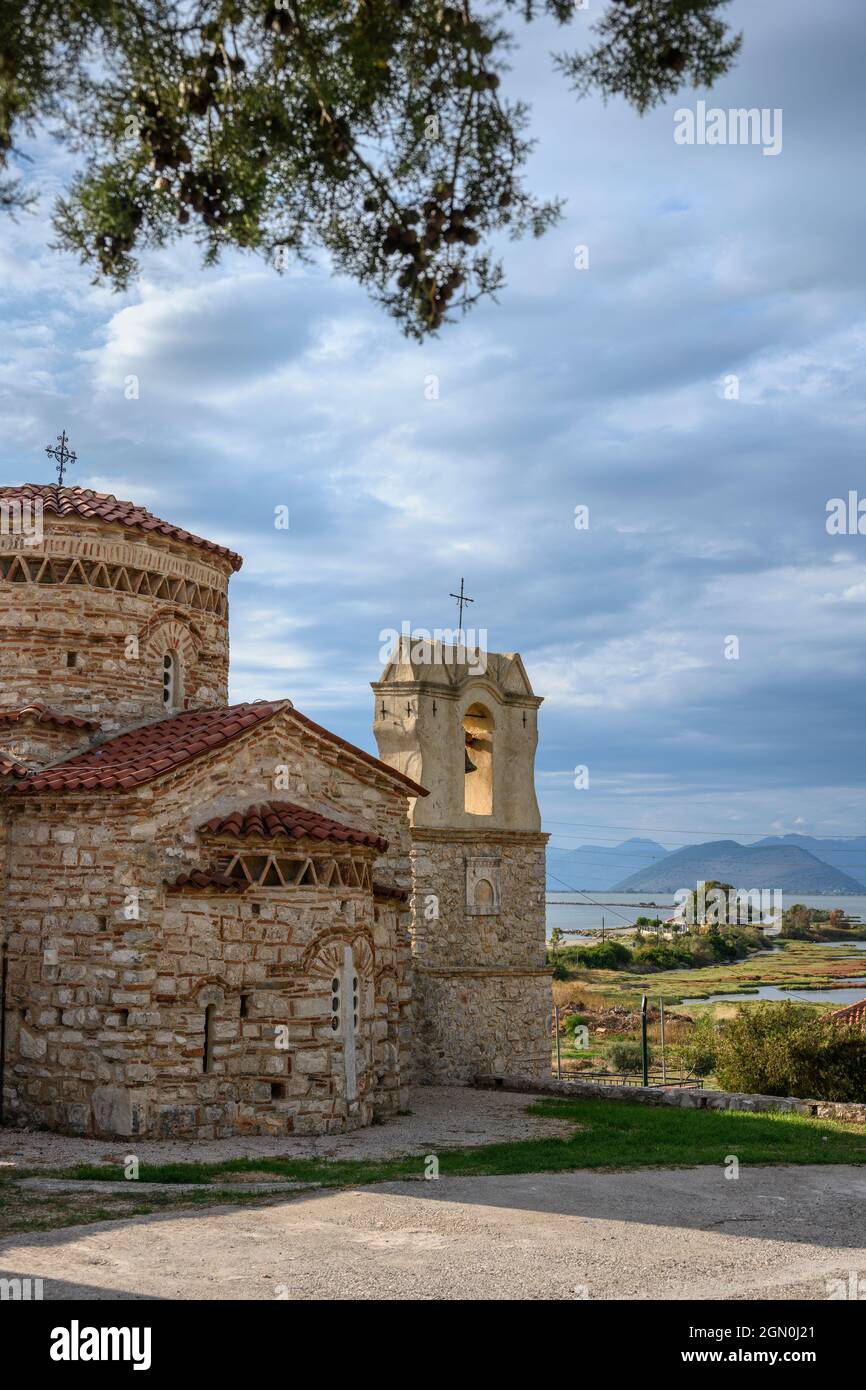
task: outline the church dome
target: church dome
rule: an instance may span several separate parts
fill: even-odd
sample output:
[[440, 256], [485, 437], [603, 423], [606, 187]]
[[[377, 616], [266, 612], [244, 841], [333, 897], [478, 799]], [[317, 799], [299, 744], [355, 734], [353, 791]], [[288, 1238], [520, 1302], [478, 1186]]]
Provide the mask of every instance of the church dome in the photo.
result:
[[56, 711], [98, 721], [105, 732], [186, 710], [226, 703], [228, 678], [228, 582], [243, 562], [235, 553], [114, 496], [76, 487], [31, 484], [20, 487], [0, 487], [0, 711], [18, 709], [36, 701]]

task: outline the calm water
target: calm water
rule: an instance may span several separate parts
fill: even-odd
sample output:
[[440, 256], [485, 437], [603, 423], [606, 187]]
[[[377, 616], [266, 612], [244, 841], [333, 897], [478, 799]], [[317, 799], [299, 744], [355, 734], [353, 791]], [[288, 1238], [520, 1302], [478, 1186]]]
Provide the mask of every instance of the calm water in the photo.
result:
[[[582, 932], [601, 929], [603, 919], [605, 930], [623, 929], [634, 924], [638, 916], [659, 917], [663, 919], [672, 915], [675, 908], [672, 894], [603, 893], [594, 892], [589, 895], [593, 901], [589, 902], [572, 893], [562, 891], [547, 893], [547, 923], [548, 935], [554, 926], [569, 932]], [[784, 908], [800, 903], [806, 906], [831, 909], [838, 907], [851, 917], [859, 919], [866, 916], [866, 895], [846, 896], [825, 895], [807, 896], [792, 894], [783, 898]]]
[[[675, 908], [672, 895], [612, 893], [592, 893], [593, 902], [576, 901], [573, 893], [561, 892], [547, 894], [547, 916], [548, 934], [555, 925], [570, 932], [598, 931], [604, 922], [605, 930], [624, 930], [633, 925], [638, 916], [660, 917], [663, 921]], [[836, 1003], [839, 1008], [858, 1001], [866, 995], [866, 980], [853, 979], [849, 988], [809, 990], [783, 990], [774, 985], [763, 985], [748, 993], [714, 994], [704, 999], [683, 998], [683, 1005], [722, 1002], [747, 1002], [762, 999]], [[850, 896], [817, 895], [811, 896], [791, 895], [782, 902], [786, 908], [797, 902], [809, 907], [840, 908], [853, 919], [862, 919], [866, 914], [866, 895]], [[846, 946], [866, 952], [866, 941], [816, 943], [828, 950]]]
[[758, 999], [781, 1000], [795, 1000], [805, 1002], [837, 1003], [839, 1008], [858, 1001], [866, 995], [866, 978], [851, 988], [804, 990], [783, 990], [775, 986], [769, 985], [760, 986], [750, 993], [713, 994], [703, 998], [685, 998], [681, 1001], [683, 1005], [692, 1005], [722, 1002], [753, 1002]]

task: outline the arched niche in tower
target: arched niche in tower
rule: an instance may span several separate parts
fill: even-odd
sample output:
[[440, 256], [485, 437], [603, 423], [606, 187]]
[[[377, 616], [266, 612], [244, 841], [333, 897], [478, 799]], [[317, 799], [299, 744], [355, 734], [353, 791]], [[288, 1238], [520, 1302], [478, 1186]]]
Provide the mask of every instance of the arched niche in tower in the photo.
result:
[[464, 811], [470, 814], [482, 816], [493, 815], [494, 720], [488, 708], [480, 703], [472, 703], [465, 712], [462, 723], [464, 738]]

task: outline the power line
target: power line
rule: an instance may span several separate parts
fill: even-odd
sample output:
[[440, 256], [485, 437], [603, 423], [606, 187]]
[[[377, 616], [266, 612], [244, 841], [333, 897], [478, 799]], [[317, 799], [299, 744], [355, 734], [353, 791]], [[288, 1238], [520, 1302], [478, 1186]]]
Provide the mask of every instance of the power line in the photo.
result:
[[[628, 841], [610, 843], [610, 836], [606, 840], [584, 835], [570, 835], [558, 830], [549, 830], [551, 839], [578, 842], [578, 848], [589, 847], [600, 853], [602, 849], [608, 849], [619, 857], [645, 858], [648, 862], [666, 857], [682, 849], [701, 849], [703, 843], [712, 844], [717, 841], [675, 844], [663, 849], [661, 854], [654, 854], [638, 849], [627, 849]], [[840, 847], [835, 853], [850, 859], [866, 857], [866, 848]], [[744, 844], [736, 843], [745, 850], [764, 849], [803, 848], [795, 845], [766, 845]], [[822, 842], [819, 838], [816, 843], [821, 846]], [[818, 851], [806, 850], [809, 854]]]
[[567, 890], [578, 894], [594, 905], [602, 909], [606, 912], [611, 911], [618, 916], [630, 926], [635, 925], [632, 921], [606, 904], [599, 903], [581, 890], [565, 883], [554, 874], [548, 873], [548, 877], [559, 883]]
[[[735, 834], [758, 838], [783, 838], [778, 831], [766, 830], [756, 832], [739, 829], [711, 830], [615, 825], [600, 825], [595, 823], [565, 822], [547, 819], [546, 825], [565, 825], [577, 828], [586, 825], [589, 829], [604, 830], [626, 830], [637, 831], [646, 835], [663, 834], [716, 835], [731, 838]], [[804, 835], [803, 838], [850, 840], [866, 839], [862, 833], [854, 835], [835, 834], [822, 837], [815, 835]], [[797, 834], [800, 832], [784, 832], [784, 834]]]

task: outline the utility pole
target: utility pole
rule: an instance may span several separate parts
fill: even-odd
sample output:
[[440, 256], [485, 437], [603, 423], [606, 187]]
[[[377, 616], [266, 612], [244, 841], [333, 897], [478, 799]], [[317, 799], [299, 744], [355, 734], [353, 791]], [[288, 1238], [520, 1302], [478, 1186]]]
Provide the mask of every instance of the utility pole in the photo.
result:
[[666, 1083], [665, 1035], [664, 1006], [664, 999], [660, 996], [660, 1031], [661, 1053], [662, 1077], [663, 1084]]
[[642, 995], [641, 1014], [642, 1065], [643, 1075], [643, 1086], [648, 1087], [648, 1052], [647, 1029], [647, 995]]

